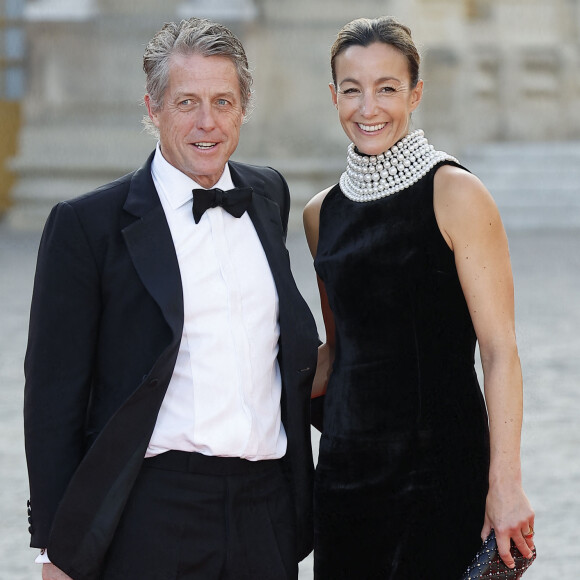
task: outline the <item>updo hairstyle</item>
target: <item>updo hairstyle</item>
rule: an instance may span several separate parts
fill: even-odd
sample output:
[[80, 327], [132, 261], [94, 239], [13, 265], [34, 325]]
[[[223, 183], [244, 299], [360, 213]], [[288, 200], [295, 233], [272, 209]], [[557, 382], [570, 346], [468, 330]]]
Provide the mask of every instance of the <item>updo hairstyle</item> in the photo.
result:
[[387, 16], [374, 19], [363, 18], [355, 19], [344, 26], [339, 32], [331, 50], [331, 68], [333, 82], [336, 88], [336, 76], [335, 63], [337, 56], [351, 46], [359, 46], [366, 47], [373, 43], [378, 42], [393, 46], [407, 59], [411, 82], [411, 89], [415, 88], [419, 80], [420, 55], [412, 39], [411, 30], [406, 26], [398, 22], [395, 18]]

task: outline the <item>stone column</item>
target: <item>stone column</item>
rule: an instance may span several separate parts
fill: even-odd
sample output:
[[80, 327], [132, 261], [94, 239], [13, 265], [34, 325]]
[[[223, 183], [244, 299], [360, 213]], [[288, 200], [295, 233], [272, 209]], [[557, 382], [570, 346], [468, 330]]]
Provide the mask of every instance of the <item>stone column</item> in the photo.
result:
[[0, 126], [2, 134], [0, 141], [0, 216], [4, 213], [10, 205], [9, 193], [14, 183], [14, 176], [6, 165], [6, 160], [15, 155], [21, 119], [21, 106], [20, 102], [23, 96], [24, 88], [25, 41], [22, 25], [23, 0], [0, 0]]

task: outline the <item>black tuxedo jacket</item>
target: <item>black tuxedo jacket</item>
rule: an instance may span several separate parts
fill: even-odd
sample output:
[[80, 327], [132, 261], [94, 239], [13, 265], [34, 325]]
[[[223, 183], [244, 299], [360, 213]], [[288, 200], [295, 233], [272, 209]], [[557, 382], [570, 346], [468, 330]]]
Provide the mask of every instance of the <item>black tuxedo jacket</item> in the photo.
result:
[[[176, 360], [182, 332], [184, 314], [181, 279], [171, 235], [150, 172], [153, 154], [139, 170], [75, 200], [58, 204], [50, 213], [40, 245], [31, 310], [28, 346], [25, 361], [25, 437], [30, 486], [29, 516], [32, 547], [47, 547], [52, 562], [76, 580], [97, 579], [101, 565], [140, 467]], [[279, 361], [282, 377], [282, 418], [289, 441], [284, 463], [292, 486], [299, 542], [297, 560], [304, 558], [312, 548], [312, 490], [313, 468], [310, 439], [309, 414], [311, 384], [316, 364], [317, 338], [314, 320], [292, 277], [285, 239], [289, 210], [289, 193], [284, 179], [273, 169], [229, 162], [233, 181], [238, 186], [252, 186], [255, 195], [248, 211], [268, 260], [279, 295]]]

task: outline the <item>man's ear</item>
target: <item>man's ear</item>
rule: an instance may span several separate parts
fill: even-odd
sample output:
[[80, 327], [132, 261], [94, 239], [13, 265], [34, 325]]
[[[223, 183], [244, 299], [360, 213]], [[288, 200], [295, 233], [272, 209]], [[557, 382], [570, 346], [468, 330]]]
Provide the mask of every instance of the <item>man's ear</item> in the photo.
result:
[[159, 127], [159, 122], [149, 94], [144, 95], [144, 101], [148, 111], [148, 114], [151, 120], [156, 127]]

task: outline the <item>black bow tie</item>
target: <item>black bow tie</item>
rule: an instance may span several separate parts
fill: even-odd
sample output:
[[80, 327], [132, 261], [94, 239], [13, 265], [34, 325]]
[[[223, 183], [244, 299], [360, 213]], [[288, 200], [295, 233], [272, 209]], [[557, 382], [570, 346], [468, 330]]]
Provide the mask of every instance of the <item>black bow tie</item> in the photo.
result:
[[193, 214], [196, 225], [199, 222], [203, 214], [207, 209], [220, 206], [233, 216], [237, 218], [241, 217], [248, 207], [252, 199], [252, 187], [236, 188], [226, 191], [217, 188], [211, 189], [193, 189]]

